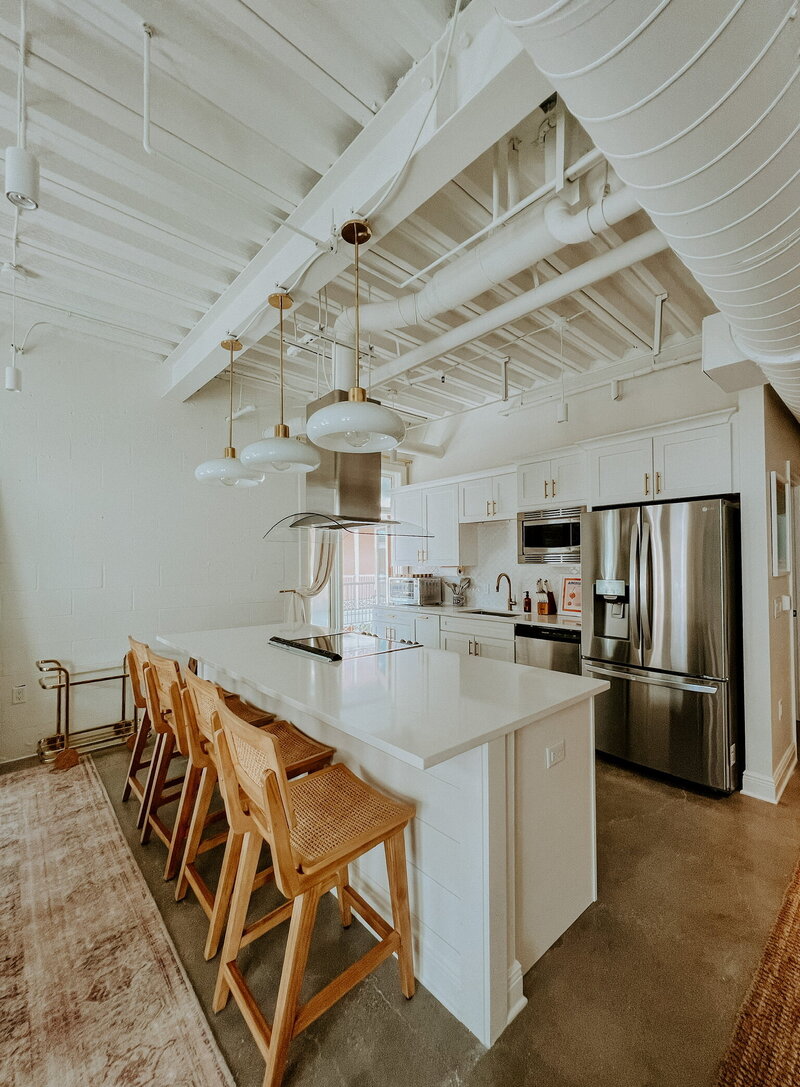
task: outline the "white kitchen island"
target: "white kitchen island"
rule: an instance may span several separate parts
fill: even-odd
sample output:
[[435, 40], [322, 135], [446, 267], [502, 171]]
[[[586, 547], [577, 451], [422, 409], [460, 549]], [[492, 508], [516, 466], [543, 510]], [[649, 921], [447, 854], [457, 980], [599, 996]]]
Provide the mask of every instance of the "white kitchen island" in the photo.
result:
[[[262, 707], [288, 719], [337, 750], [337, 757], [370, 783], [417, 806], [407, 842], [416, 977], [488, 1047], [525, 1004], [521, 977], [596, 897], [593, 697], [609, 687], [605, 682], [433, 649], [417, 648], [330, 663], [269, 646], [271, 634], [297, 638], [322, 631], [314, 626], [279, 625], [161, 635], [160, 642], [201, 662], [200, 672]], [[353, 885], [390, 916], [383, 851], [375, 849], [352, 868]]]

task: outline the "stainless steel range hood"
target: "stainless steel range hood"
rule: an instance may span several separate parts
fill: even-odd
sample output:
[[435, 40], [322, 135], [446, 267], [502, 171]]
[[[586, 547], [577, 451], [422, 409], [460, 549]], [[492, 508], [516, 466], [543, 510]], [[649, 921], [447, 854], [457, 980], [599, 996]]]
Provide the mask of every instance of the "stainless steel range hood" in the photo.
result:
[[[306, 510], [314, 512], [301, 514], [293, 527], [313, 527], [315, 514], [323, 515], [317, 523], [328, 528], [342, 528], [381, 522], [380, 494], [381, 482], [381, 453], [340, 453], [319, 448], [320, 467], [306, 475]], [[307, 419], [322, 407], [347, 400], [347, 392], [336, 389], [308, 405], [306, 413]]]

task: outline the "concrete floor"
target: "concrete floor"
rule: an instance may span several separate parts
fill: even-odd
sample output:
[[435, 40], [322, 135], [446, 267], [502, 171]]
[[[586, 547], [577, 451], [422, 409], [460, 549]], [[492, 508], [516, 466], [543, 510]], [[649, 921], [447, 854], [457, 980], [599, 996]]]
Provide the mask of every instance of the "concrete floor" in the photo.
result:
[[[736, 794], [728, 799], [706, 797], [600, 761], [598, 767], [599, 899], [525, 976], [528, 1005], [488, 1052], [422, 988], [410, 1002], [400, 996], [394, 959], [387, 962], [292, 1044], [285, 1082], [288, 1087], [501, 1087], [712, 1087], [717, 1066], [800, 851], [800, 775], [796, 774], [777, 808]], [[134, 832], [135, 805], [119, 803], [127, 756], [125, 749], [113, 749], [94, 757], [122, 825], [239, 1087], [259, 1087], [264, 1064], [233, 1002], [218, 1016], [209, 1010], [217, 966], [202, 959], [206, 919], [190, 895], [180, 904], [161, 878], [165, 852], [156, 839], [142, 849]], [[333, 900], [323, 903], [303, 999], [369, 946], [372, 937], [358, 924], [343, 932]], [[242, 966], [269, 1016], [286, 928], [258, 940], [242, 957]]]

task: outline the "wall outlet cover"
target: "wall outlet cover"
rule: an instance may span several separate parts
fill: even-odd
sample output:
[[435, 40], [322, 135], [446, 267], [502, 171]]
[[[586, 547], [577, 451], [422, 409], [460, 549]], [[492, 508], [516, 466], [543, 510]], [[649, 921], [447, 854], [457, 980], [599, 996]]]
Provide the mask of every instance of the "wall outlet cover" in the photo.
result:
[[562, 740], [557, 743], [546, 748], [546, 768], [548, 769], [565, 759], [565, 741]]

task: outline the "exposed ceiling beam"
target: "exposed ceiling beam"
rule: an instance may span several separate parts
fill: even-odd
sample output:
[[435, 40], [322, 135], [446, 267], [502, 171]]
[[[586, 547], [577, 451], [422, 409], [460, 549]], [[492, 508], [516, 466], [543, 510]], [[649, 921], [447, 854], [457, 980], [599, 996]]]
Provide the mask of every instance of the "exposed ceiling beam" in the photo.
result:
[[[403, 180], [372, 220], [374, 238], [378, 240], [434, 194], [458, 171], [479, 156], [496, 138], [528, 114], [549, 92], [549, 85], [484, 0], [474, 0], [465, 12], [439, 99], [422, 132]], [[332, 221], [340, 225], [351, 213], [368, 213], [403, 162], [428, 109], [437, 59], [432, 53], [424, 58], [289, 218], [319, 240], [329, 238]], [[281, 227], [169, 358], [166, 396], [187, 399], [219, 371], [218, 342], [229, 331], [241, 335], [246, 346], [267, 333], [277, 321], [274, 310], [264, 313], [266, 296], [277, 286], [290, 287], [317, 254], [310, 241]], [[343, 245], [318, 257], [302, 281], [303, 292], [315, 292], [350, 265], [353, 253]]]

